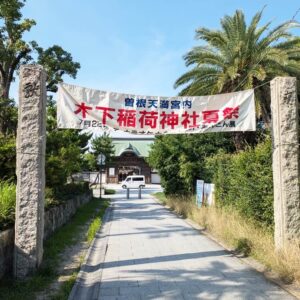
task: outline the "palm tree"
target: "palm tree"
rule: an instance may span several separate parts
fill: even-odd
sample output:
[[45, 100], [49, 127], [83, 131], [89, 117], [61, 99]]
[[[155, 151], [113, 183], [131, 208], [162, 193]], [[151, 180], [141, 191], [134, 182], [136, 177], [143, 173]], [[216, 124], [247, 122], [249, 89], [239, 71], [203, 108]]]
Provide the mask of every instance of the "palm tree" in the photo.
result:
[[299, 23], [293, 20], [284, 23], [271, 30], [269, 29], [271, 21], [260, 28], [258, 25], [261, 19], [263, 10], [257, 13], [252, 19], [248, 27], [245, 21], [245, 17], [243, 11], [237, 10], [233, 16], [225, 16], [221, 21], [221, 30], [212, 30], [205, 28], [200, 28], [196, 30], [196, 39], [205, 41], [207, 45], [195, 47], [184, 56], [185, 61], [187, 66], [193, 66], [193, 68], [181, 76], [175, 83], [174, 87], [185, 86], [179, 94], [194, 96], [230, 92], [258, 87], [256, 90], [257, 105], [259, 113], [268, 125], [270, 121], [270, 104], [269, 89], [265, 86], [260, 86], [269, 81], [276, 76], [294, 76], [300, 79], [300, 38], [296, 37], [289, 33], [289, 29], [299, 27]]

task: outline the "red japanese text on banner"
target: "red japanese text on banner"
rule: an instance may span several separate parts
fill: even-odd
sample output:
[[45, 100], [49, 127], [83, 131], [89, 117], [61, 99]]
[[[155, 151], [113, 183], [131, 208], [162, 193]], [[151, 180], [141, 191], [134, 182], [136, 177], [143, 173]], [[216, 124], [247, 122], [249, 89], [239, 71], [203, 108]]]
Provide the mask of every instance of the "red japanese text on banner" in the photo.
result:
[[165, 134], [194, 133], [236, 131], [256, 131], [256, 125], [254, 95], [254, 90], [249, 90], [225, 94], [191, 97], [187, 96], [181, 97], [172, 97], [152, 96], [125, 94], [103, 91], [80, 87], [63, 83], [59, 85], [57, 104], [57, 120], [59, 128], [72, 128], [76, 129], [97, 128], [108, 131], [119, 130], [127, 131], [137, 134]]

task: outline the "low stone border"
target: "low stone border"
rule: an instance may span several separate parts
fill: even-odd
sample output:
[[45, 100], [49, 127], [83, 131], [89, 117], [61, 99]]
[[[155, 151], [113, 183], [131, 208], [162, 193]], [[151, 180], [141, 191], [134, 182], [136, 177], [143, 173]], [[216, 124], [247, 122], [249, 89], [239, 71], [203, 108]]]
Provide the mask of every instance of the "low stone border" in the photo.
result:
[[92, 199], [92, 193], [90, 192], [83, 195], [76, 196], [72, 199], [65, 202], [58, 206], [53, 207], [45, 212], [44, 221], [44, 240], [48, 238], [55, 230], [65, 224], [76, 212], [78, 208], [87, 203]]
[[[75, 196], [74, 199], [69, 200], [56, 207], [53, 207], [45, 212], [44, 219], [44, 240], [48, 238], [54, 231], [66, 223], [75, 213], [79, 207], [88, 202], [92, 199], [92, 193], [90, 192], [83, 195]], [[11, 228], [0, 232], [0, 279], [6, 275], [11, 275], [13, 268], [14, 241], [14, 228]]]

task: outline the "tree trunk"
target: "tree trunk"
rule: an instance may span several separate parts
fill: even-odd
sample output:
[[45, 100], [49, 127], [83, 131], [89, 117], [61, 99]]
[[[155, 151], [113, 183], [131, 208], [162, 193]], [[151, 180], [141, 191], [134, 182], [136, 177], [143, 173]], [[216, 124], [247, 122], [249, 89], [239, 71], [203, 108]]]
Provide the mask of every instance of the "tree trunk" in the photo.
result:
[[1, 81], [1, 98], [5, 99], [9, 99], [9, 92], [11, 83], [7, 81], [3, 81], [2, 83]]

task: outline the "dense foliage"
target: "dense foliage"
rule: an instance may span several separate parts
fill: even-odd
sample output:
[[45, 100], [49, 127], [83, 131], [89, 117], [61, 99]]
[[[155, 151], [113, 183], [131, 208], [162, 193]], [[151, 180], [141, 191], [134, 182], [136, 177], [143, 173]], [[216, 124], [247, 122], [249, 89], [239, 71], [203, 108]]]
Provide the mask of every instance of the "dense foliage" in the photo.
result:
[[271, 139], [267, 136], [265, 141], [260, 143], [255, 147], [249, 147], [243, 151], [232, 153], [232, 144], [223, 136], [208, 134], [210, 135], [183, 135], [177, 136], [173, 135], [157, 138], [150, 153], [149, 161], [152, 167], [158, 169], [162, 182], [166, 194], [190, 194], [194, 192], [195, 184], [196, 179], [202, 179], [206, 182], [210, 182], [215, 183], [216, 190], [215, 194], [217, 205], [235, 208], [244, 215], [253, 219], [260, 223], [272, 228], [273, 224], [273, 189], [272, 168]]
[[17, 116], [15, 104], [13, 100], [9, 98], [11, 84], [14, 80], [15, 74], [21, 65], [27, 63], [37, 63], [43, 66], [47, 73], [47, 91], [56, 91], [56, 84], [62, 81], [63, 75], [68, 75], [75, 78], [80, 65], [78, 62], [74, 62], [71, 54], [57, 45], [52, 46], [47, 49], [44, 49], [38, 45], [37, 41], [26, 41], [23, 36], [32, 29], [36, 24], [35, 20], [23, 18], [21, 10], [25, 3], [23, 0], [1, 0], [0, 3], [0, 109], [0, 132], [4, 134], [15, 132]]
[[13, 224], [15, 211], [16, 187], [13, 183], [6, 182], [2, 181], [4, 182], [0, 182], [0, 230], [12, 224]]
[[222, 151], [216, 155], [206, 160], [206, 167], [209, 171], [209, 176], [216, 186], [216, 196], [217, 204], [221, 206], [233, 206], [239, 210], [242, 214], [268, 226], [273, 227], [273, 190], [272, 167], [271, 140], [272, 139], [268, 138], [254, 148], [249, 148], [236, 154], [226, 154]]
[[81, 182], [79, 183], [71, 183], [60, 186], [56, 188], [52, 188], [46, 187], [45, 192], [45, 208], [46, 210], [54, 206], [58, 205], [65, 202], [67, 200], [73, 199], [75, 194], [77, 196], [82, 194], [86, 194], [89, 190], [89, 186], [88, 182]]
[[[64, 74], [75, 78], [80, 65], [78, 62], [74, 62], [72, 56], [58, 45], [51, 46], [47, 49], [43, 49], [36, 41], [25, 41], [24, 34], [30, 30], [36, 24], [34, 20], [23, 18], [21, 10], [26, 1], [18, 0], [4, 0], [0, 2], [0, 118], [0, 179], [15, 179], [15, 140], [17, 124], [17, 108], [13, 99], [9, 98], [10, 87], [16, 73], [21, 65], [27, 63], [36, 63], [41, 64], [47, 73], [47, 91], [54, 92], [57, 90], [57, 84], [63, 80]], [[58, 130], [56, 126], [56, 107], [50, 96], [47, 108], [47, 136], [46, 159], [46, 182], [47, 186], [55, 189], [65, 184], [69, 175], [81, 169], [81, 156], [86, 149], [90, 135], [82, 134], [74, 130]]]
[[[289, 33], [290, 28], [299, 27], [299, 23], [293, 20], [284, 23], [271, 30], [271, 22], [259, 27], [262, 11], [258, 12], [247, 26], [244, 13], [238, 10], [232, 16], [226, 16], [221, 19], [221, 30], [213, 30], [201, 28], [196, 30], [196, 38], [207, 43], [194, 48], [184, 56], [187, 66], [194, 67], [181, 76], [175, 83], [175, 87], [182, 87], [180, 95], [197, 96], [238, 91], [256, 87], [255, 93], [257, 104], [258, 120], [263, 126], [254, 133], [239, 132], [228, 135], [213, 134], [188, 136], [166, 136], [157, 138], [152, 148], [149, 159], [151, 166], [157, 169], [162, 179], [162, 184], [167, 194], [194, 193], [195, 180], [199, 178], [216, 184], [216, 195], [219, 206], [233, 206], [245, 216], [249, 217], [269, 227], [273, 227], [273, 183], [272, 178], [271, 143], [267, 131], [270, 121], [270, 90], [266, 84], [276, 76], [293, 76], [300, 80], [300, 38]], [[235, 151], [231, 148], [234, 141]]]
[[[6, 181], [1, 181], [0, 184], [0, 231], [13, 226], [15, 219], [16, 190], [16, 184]], [[52, 207], [59, 205], [70, 199], [74, 199], [74, 195], [78, 196], [86, 193], [90, 190], [87, 182], [83, 183], [75, 183], [66, 184], [55, 189], [53, 188], [46, 187], [45, 194], [45, 209], [47, 210]]]
[[16, 159], [16, 148], [15, 137], [13, 136], [4, 136], [0, 134], [0, 180], [3, 179], [15, 179], [16, 175], [15, 173]]
[[4, 136], [15, 136], [16, 134], [17, 122], [18, 114], [18, 110], [15, 104], [14, 100], [5, 98], [0, 98], [0, 139]]
[[47, 134], [46, 157], [46, 186], [57, 190], [64, 186], [68, 179], [72, 174], [81, 170], [83, 164], [82, 160], [84, 152], [88, 149], [88, 142], [92, 135], [88, 133], [83, 133], [78, 130], [66, 129], [58, 129], [56, 123], [56, 107], [55, 102], [49, 101], [47, 111]]
[[96, 163], [96, 159], [99, 154], [104, 154], [106, 159], [105, 158], [105, 163], [107, 164], [111, 161], [112, 157], [114, 154], [114, 145], [112, 144], [112, 140], [109, 134], [104, 133], [103, 135], [93, 138], [91, 142], [91, 146], [95, 160], [95, 164]]
[[166, 194], [185, 193], [194, 193], [195, 181], [206, 176], [205, 162], [205, 158], [217, 153], [220, 148], [224, 149], [225, 152], [232, 152], [234, 149], [231, 139], [229, 139], [227, 134], [207, 134], [203, 135], [195, 134], [196, 135], [174, 135], [160, 136], [156, 138], [149, 155], [148, 161], [153, 168], [157, 169], [161, 177], [163, 187], [164, 187]]
[[[16, 73], [22, 64], [29, 63], [40, 63], [47, 72], [47, 92], [53, 92], [57, 91], [57, 84], [63, 80], [63, 76], [67, 75], [75, 78], [80, 67], [79, 63], [74, 61], [70, 53], [57, 45], [52, 46], [47, 49], [40, 47], [36, 41], [26, 41], [23, 36], [36, 24], [34, 20], [23, 18], [21, 10], [26, 1], [18, 0], [1, 0], [0, 5], [0, 181], [0, 227], [12, 223], [14, 219], [15, 196], [15, 186], [12, 182], [16, 181], [16, 146], [17, 110], [15, 101], [9, 97], [10, 89]], [[85, 152], [90, 135], [81, 133], [75, 130], [59, 130], [56, 126], [56, 109], [54, 103], [49, 96], [47, 107], [47, 136], [46, 159], [46, 206], [58, 204], [72, 193], [78, 194], [86, 190], [86, 186], [76, 185], [66, 185], [67, 179], [71, 174], [80, 170], [82, 166], [81, 162], [82, 154]]]

